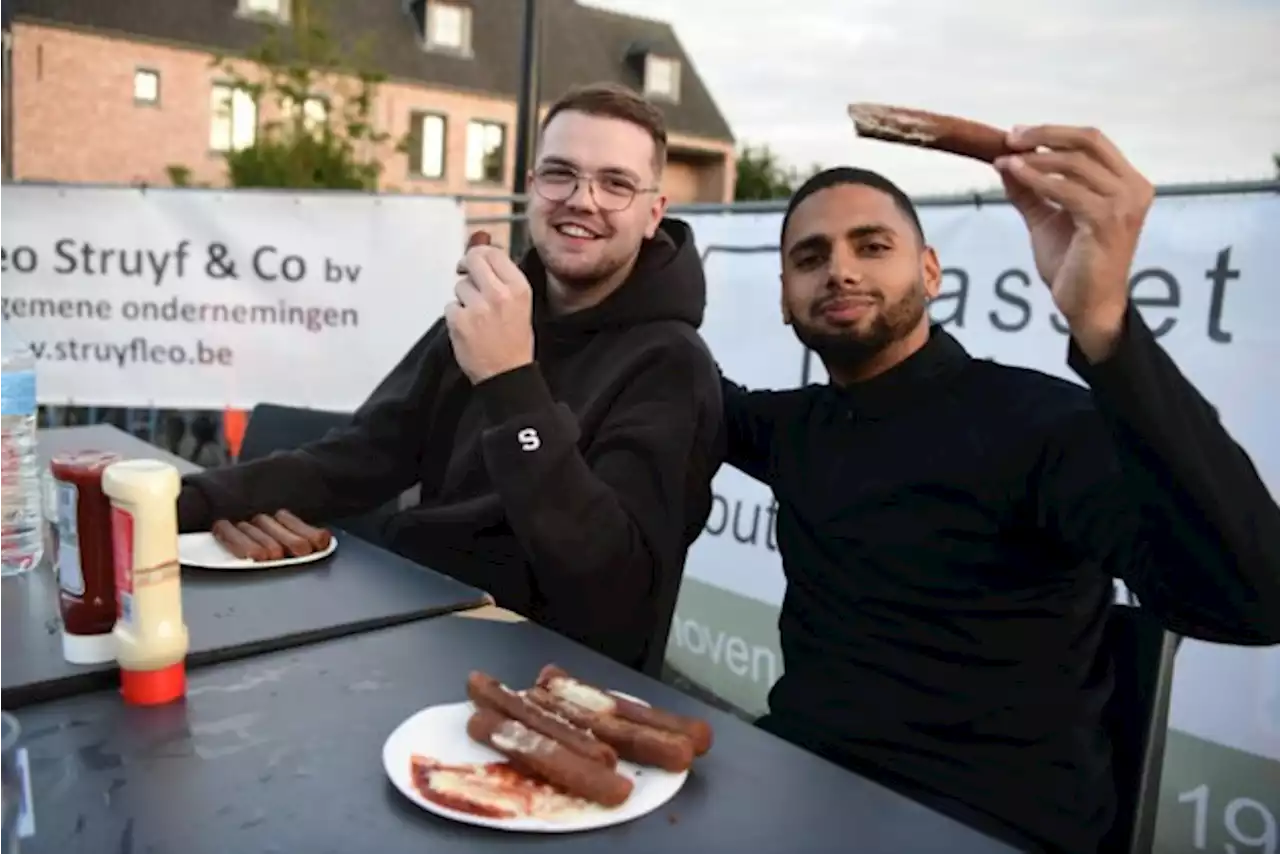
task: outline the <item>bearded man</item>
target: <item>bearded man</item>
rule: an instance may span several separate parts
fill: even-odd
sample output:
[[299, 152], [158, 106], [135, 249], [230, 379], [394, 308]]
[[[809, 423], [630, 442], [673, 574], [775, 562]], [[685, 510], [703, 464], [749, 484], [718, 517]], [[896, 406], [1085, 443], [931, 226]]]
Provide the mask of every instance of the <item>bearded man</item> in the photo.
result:
[[1027, 224], [1037, 268], [1070, 330], [1067, 360], [1087, 388], [1037, 372], [971, 358], [953, 337], [930, 321], [926, 304], [940, 292], [941, 267], [907, 195], [880, 174], [846, 167], [821, 172], [795, 192], [781, 229], [783, 318], [825, 365], [831, 382], [790, 391], [749, 391], [723, 380], [729, 463], [772, 488], [777, 502], [777, 540], [788, 582], [779, 625], [785, 668], [759, 726], [1028, 850], [1095, 852], [1115, 815], [1109, 743], [1101, 721], [1113, 673], [1102, 635], [1118, 578], [1173, 631], [1211, 641], [1252, 645], [1280, 643], [1280, 512], [1243, 451], [1154, 338], [1129, 300], [1128, 276], [1154, 189], [1104, 136], [1090, 129], [1048, 126], [1014, 132], [997, 167], [1009, 198]]

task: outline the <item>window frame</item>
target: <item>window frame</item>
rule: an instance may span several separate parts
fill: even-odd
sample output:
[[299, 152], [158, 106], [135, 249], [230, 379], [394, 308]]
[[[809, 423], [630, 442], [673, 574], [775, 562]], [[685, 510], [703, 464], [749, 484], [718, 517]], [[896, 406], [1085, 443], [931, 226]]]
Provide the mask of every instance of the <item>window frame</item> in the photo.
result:
[[[160, 71], [154, 67], [144, 66], [136, 66], [134, 70], [133, 83], [133, 101], [136, 106], [159, 107], [161, 103], [162, 87], [162, 79]], [[150, 100], [139, 98], [138, 93], [138, 80], [141, 75], [151, 75], [155, 81], [155, 96]]]
[[[464, 177], [469, 185], [482, 186], [506, 186], [506, 171], [507, 149], [509, 136], [507, 124], [499, 120], [473, 117], [467, 120], [464, 159]], [[473, 178], [468, 172], [470, 162], [471, 144], [470, 146], [472, 127], [498, 127], [502, 132], [499, 165], [499, 175], [495, 180], [487, 177]]]
[[[427, 181], [445, 181], [448, 173], [448, 147], [449, 117], [444, 111], [429, 109], [411, 109], [409, 117], [410, 126], [409, 131], [410, 148], [407, 154], [408, 158], [407, 171], [410, 178]], [[422, 149], [424, 137], [423, 131], [426, 119], [439, 119], [441, 123], [441, 140], [439, 164], [439, 174], [429, 174], [422, 170]]]
[[[422, 44], [425, 50], [468, 57], [473, 56], [474, 20], [473, 10], [470, 4], [459, 2], [439, 2], [439, 0], [427, 0], [423, 22]], [[457, 45], [435, 40], [433, 36], [437, 19], [441, 9], [446, 7], [461, 14], [461, 44]]]
[[[209, 150], [216, 154], [227, 154], [244, 149], [256, 144], [261, 127], [261, 109], [257, 99], [253, 98], [247, 89], [226, 80], [214, 80], [211, 85], [209, 100], [210, 110]], [[214, 96], [218, 89], [226, 89], [230, 94], [229, 104], [230, 114], [230, 132], [227, 147], [221, 148], [215, 145], [213, 140]], [[239, 148], [236, 147], [235, 100], [235, 92], [244, 92], [253, 109], [252, 121], [253, 133], [252, 140], [247, 144]]]
[[[676, 57], [651, 52], [645, 55], [643, 90], [646, 97], [658, 98], [674, 103], [679, 103], [682, 84], [682, 61]], [[656, 89], [652, 85], [652, 73], [653, 65], [664, 64], [672, 70], [670, 80], [673, 87], [669, 90]]]
[[291, 21], [292, 17], [292, 0], [275, 0], [277, 7], [275, 11], [250, 8], [251, 0], [237, 0], [236, 7], [236, 15], [246, 19], [265, 21], [273, 21], [284, 23]]

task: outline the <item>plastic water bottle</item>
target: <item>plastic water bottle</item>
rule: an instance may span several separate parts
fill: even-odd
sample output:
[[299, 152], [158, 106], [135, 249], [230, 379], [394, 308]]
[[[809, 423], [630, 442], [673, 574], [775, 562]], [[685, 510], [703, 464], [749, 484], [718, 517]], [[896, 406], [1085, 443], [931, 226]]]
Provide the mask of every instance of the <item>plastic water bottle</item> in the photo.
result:
[[3, 359], [0, 377], [0, 453], [2, 457], [0, 507], [0, 574], [7, 577], [32, 570], [39, 564], [43, 554], [43, 521], [42, 488], [37, 455], [36, 369], [34, 357], [27, 345], [6, 328], [0, 336]]

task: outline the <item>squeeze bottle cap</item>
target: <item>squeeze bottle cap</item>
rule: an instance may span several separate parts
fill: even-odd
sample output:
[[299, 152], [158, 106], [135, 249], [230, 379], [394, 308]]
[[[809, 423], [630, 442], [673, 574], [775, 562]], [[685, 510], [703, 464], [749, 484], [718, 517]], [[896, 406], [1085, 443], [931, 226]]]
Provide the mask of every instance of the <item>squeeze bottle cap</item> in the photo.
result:
[[185, 671], [185, 662], [179, 662], [159, 670], [143, 671], [121, 669], [121, 693], [125, 702], [134, 705], [159, 705], [175, 701], [183, 696], [186, 688]]

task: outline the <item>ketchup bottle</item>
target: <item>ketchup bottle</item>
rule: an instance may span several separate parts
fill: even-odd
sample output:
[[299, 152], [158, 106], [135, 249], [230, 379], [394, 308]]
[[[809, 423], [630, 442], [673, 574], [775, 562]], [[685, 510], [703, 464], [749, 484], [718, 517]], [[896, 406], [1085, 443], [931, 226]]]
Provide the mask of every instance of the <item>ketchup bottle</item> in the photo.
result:
[[67, 661], [78, 664], [106, 663], [116, 658], [116, 645], [113, 630], [117, 614], [109, 498], [103, 493], [102, 476], [106, 467], [120, 459], [118, 454], [90, 450], [58, 455], [52, 459], [50, 468], [56, 487], [58, 545], [57, 558], [63, 653]]

